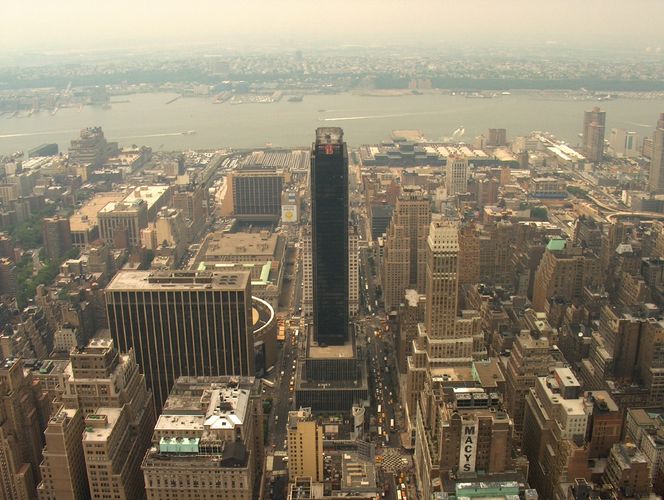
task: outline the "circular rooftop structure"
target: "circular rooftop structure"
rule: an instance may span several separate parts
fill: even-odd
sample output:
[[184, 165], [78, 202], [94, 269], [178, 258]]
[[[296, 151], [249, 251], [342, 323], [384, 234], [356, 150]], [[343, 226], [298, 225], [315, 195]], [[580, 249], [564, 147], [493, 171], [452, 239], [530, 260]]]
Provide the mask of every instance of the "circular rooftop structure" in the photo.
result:
[[276, 326], [276, 316], [273, 308], [269, 303], [264, 300], [254, 296], [252, 296], [252, 323], [254, 331], [254, 335], [261, 333], [263, 330], [268, 329], [274, 323]]
[[253, 296], [252, 299], [252, 323], [253, 329], [254, 363], [257, 376], [262, 376], [270, 367], [274, 366], [276, 360], [278, 327], [276, 315], [273, 307], [263, 299]]

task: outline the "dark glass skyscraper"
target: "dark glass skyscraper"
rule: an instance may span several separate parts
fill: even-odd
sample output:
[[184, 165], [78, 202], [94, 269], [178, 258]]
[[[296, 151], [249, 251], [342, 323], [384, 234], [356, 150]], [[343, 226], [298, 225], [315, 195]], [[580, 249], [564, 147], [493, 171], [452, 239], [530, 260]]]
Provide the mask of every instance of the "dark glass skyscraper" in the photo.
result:
[[315, 142], [312, 147], [311, 162], [312, 236], [313, 290], [313, 318], [315, 339], [319, 345], [343, 345], [348, 339], [348, 322], [349, 318], [348, 299], [348, 158], [346, 144], [343, 140], [343, 132], [341, 128], [317, 128]]
[[105, 290], [108, 319], [111, 335], [121, 352], [127, 352], [133, 348], [148, 385], [152, 389], [156, 410], [160, 411], [176, 379], [181, 376], [254, 375], [254, 357], [252, 337], [250, 272], [138, 271], [128, 270], [118, 272]]

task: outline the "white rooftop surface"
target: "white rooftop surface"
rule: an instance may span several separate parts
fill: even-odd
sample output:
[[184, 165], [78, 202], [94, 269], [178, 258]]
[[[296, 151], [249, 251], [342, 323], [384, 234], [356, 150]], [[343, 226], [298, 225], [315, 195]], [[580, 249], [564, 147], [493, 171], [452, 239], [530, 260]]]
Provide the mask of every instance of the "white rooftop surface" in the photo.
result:
[[147, 278], [156, 271], [136, 270], [122, 270], [118, 272], [107, 286], [106, 291], [116, 291], [123, 290], [135, 291], [143, 289], [164, 290], [192, 290], [203, 289], [210, 287], [213, 289], [229, 289], [236, 290], [239, 288], [245, 288], [247, 282], [250, 278], [250, 273], [247, 271], [219, 272], [210, 274], [221, 278], [225, 276], [235, 276], [238, 278], [231, 285], [218, 283], [220, 282], [214, 279], [210, 282], [201, 282], [193, 283], [189, 282], [157, 283], [150, 283]]
[[[102, 416], [106, 416], [107, 420], [107, 424], [103, 427], [87, 427], [83, 434], [83, 443], [90, 442], [103, 442], [107, 441], [115, 425], [121, 414], [122, 409], [109, 407], [101, 407], [96, 410], [95, 415]], [[88, 416], [89, 419], [92, 416]]]
[[143, 199], [147, 203], [148, 211], [156, 204], [169, 188], [169, 186], [163, 185], [152, 185], [150, 186], [140, 186], [132, 188], [127, 196], [122, 200], [126, 203], [130, 203], [138, 199]]

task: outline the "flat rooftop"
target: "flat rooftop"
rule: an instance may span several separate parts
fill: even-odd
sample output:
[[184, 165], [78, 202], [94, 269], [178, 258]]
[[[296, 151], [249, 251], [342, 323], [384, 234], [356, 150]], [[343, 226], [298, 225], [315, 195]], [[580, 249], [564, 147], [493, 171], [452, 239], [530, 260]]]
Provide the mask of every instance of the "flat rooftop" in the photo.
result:
[[458, 382], [470, 382], [474, 381], [472, 370], [472, 367], [468, 366], [445, 366], [441, 367], [431, 367], [431, 376], [439, 381]]
[[89, 200], [76, 212], [69, 218], [71, 231], [85, 231], [97, 225], [98, 223], [97, 215], [105, 206], [112, 202], [119, 202], [125, 197], [125, 193], [119, 192], [106, 192], [99, 193]]
[[249, 271], [223, 272], [167, 271], [152, 271], [120, 270], [114, 277], [105, 289], [106, 292], [121, 291], [154, 290], [201, 290], [205, 289], [224, 290], [232, 290], [245, 289], [251, 280]]
[[492, 358], [487, 361], [477, 361], [473, 363], [473, 368], [481, 385], [484, 387], [497, 387], [499, 383], [504, 383], [505, 381], [502, 371], [496, 358]]
[[[83, 434], [83, 444], [97, 442], [106, 442], [111, 434], [115, 425], [119, 419], [122, 411], [122, 408], [101, 407], [96, 410], [95, 414], [87, 416], [85, 420], [85, 431]], [[95, 424], [90, 425], [91, 421]]]
[[342, 455], [342, 475], [341, 490], [368, 491], [375, 491], [376, 487], [376, 472], [373, 463], [363, 460], [356, 454], [345, 452]]
[[249, 403], [250, 391], [246, 389], [233, 387], [215, 387], [211, 385], [201, 391], [191, 395], [187, 393], [181, 394], [172, 394], [168, 399], [155, 427], [155, 431], [189, 431], [195, 433], [201, 433], [205, 430], [229, 430], [241, 426], [245, 423]]
[[279, 240], [279, 236], [275, 233], [271, 233], [263, 230], [259, 233], [212, 233], [206, 239], [203, 246], [205, 260], [215, 260], [229, 256], [259, 256], [263, 258], [276, 256]]
[[140, 186], [132, 188], [123, 200], [126, 203], [130, 204], [136, 200], [141, 199], [145, 201], [149, 211], [157, 203], [161, 201], [163, 196], [166, 194], [170, 187], [166, 185], [151, 185], [147, 186]]
[[343, 141], [343, 130], [338, 127], [320, 127], [316, 129], [316, 144], [341, 144]]
[[315, 359], [328, 359], [332, 358], [341, 359], [351, 359], [354, 355], [354, 349], [351, 341], [343, 345], [338, 345], [320, 346], [312, 342], [309, 347], [308, 358]]
[[143, 204], [144, 204], [144, 200], [136, 199], [128, 203], [124, 201], [112, 201], [106, 204], [97, 214], [104, 214], [114, 212], [135, 212], [140, 209]]

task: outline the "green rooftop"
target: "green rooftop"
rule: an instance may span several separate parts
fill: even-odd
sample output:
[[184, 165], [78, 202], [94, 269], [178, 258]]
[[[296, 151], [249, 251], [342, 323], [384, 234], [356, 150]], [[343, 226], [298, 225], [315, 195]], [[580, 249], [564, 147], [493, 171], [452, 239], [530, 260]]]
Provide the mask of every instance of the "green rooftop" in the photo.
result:
[[519, 493], [519, 484], [513, 481], [507, 481], [503, 482], [484, 482], [458, 483], [455, 487], [455, 493], [456, 497], [483, 499], [497, 499], [518, 497]]
[[172, 437], [174, 438], [161, 437], [159, 444], [159, 453], [199, 453], [199, 438]]
[[557, 238], [552, 238], [547, 245], [546, 249], [550, 251], [560, 251], [564, 250], [566, 245], [566, 241], [565, 239]]

